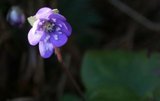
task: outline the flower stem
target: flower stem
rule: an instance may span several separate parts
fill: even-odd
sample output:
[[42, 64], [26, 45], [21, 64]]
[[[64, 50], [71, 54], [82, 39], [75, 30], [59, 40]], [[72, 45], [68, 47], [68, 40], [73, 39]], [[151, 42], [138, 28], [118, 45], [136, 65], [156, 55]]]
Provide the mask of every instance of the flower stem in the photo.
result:
[[73, 85], [82, 98], [83, 101], [86, 101], [86, 99], [84, 95], [79, 86], [75, 80], [66, 66], [63, 61], [61, 53], [59, 48], [55, 48], [55, 53], [57, 56], [57, 58], [60, 63], [63, 70]]

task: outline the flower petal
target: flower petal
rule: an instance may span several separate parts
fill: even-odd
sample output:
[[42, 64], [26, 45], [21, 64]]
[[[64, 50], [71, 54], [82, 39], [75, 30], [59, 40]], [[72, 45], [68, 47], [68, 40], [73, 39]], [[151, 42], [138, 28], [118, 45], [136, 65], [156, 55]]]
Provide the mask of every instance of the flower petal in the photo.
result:
[[68, 39], [66, 35], [62, 33], [56, 32], [52, 34], [50, 38], [50, 40], [53, 44], [55, 47], [60, 47], [64, 45], [67, 41]]
[[39, 43], [39, 47], [40, 55], [44, 58], [49, 58], [53, 53], [54, 48], [52, 44], [53, 43], [48, 42], [50, 41], [44, 42], [46, 41], [40, 41]]
[[37, 45], [41, 38], [43, 34], [42, 32], [36, 33], [35, 32], [33, 29], [34, 28], [31, 28], [28, 34], [28, 40], [31, 46], [32, 44], [33, 46]]
[[44, 7], [39, 10], [38, 11], [35, 16], [36, 16], [37, 19], [48, 19], [48, 18], [52, 13], [53, 15], [53, 13], [52, 9], [51, 9], [47, 7]]
[[54, 23], [56, 23], [56, 25], [60, 27], [61, 31], [67, 35], [68, 36], [70, 36], [72, 32], [72, 30], [71, 26], [68, 22], [59, 20], [58, 20]]
[[33, 32], [34, 34], [38, 28], [39, 19], [38, 21], [37, 19], [34, 23], [32, 28]]
[[62, 15], [58, 13], [54, 13], [50, 15], [49, 18], [49, 19], [53, 19], [51, 20], [56, 21], [58, 19], [59, 20], [66, 21], [66, 18]]

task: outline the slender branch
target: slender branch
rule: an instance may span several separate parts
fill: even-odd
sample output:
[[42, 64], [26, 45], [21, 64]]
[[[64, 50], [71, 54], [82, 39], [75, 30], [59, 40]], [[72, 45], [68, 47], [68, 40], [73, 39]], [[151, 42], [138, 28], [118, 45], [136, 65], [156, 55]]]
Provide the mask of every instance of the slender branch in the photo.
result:
[[[58, 99], [58, 101], [60, 100], [61, 97], [63, 96], [63, 93], [64, 93], [64, 88], [65, 88], [66, 80], [67, 80], [67, 78], [66, 75], [63, 73], [58, 84], [58, 87], [57, 87], [57, 99]], [[67, 69], [69, 69], [70, 61], [71, 60], [70, 55], [67, 56], [67, 58], [64, 60], [66, 64]], [[65, 60], [66, 60], [66, 61]]]
[[142, 15], [137, 12], [133, 9], [128, 6], [119, 0], [105, 0], [107, 1], [111, 4], [117, 8], [121, 11], [128, 15], [129, 16], [133, 19], [135, 20], [147, 28], [154, 31], [160, 31], [160, 24], [159, 23], [155, 23], [151, 21]]
[[86, 99], [84, 95], [79, 86], [75, 80], [66, 66], [62, 59], [62, 58], [59, 48], [55, 48], [55, 53], [57, 56], [58, 60], [61, 64], [61, 66], [63, 70], [72, 83], [75, 88], [82, 98], [83, 101], [86, 101]]

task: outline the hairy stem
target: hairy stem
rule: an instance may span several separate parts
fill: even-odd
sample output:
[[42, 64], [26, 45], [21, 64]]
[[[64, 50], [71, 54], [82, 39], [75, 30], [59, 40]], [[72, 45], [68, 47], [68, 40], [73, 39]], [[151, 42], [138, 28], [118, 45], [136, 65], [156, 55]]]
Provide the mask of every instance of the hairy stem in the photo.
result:
[[55, 53], [57, 56], [58, 61], [61, 63], [61, 66], [63, 70], [73, 85], [79, 94], [82, 98], [83, 101], [86, 101], [86, 99], [84, 95], [79, 86], [73, 77], [68, 69], [63, 61], [61, 53], [59, 48], [55, 48]]

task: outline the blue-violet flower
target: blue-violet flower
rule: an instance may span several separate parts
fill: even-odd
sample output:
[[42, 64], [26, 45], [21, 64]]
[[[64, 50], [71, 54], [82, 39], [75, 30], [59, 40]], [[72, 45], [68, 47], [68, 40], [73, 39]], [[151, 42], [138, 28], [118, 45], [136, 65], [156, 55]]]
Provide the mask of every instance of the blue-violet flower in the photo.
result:
[[25, 21], [25, 15], [22, 9], [18, 6], [15, 6], [11, 7], [11, 8], [7, 14], [7, 20], [12, 26], [21, 27], [24, 25]]
[[28, 40], [31, 45], [34, 46], [38, 44], [39, 44], [39, 48], [40, 54], [43, 58], [49, 58], [53, 53], [55, 48], [57, 48], [63, 46], [67, 41], [69, 36], [71, 35], [72, 29], [70, 25], [66, 20], [66, 18], [58, 13], [54, 12], [53, 11], [53, 10], [47, 7], [46, 7], [39, 9], [35, 16], [34, 16], [36, 20], [33, 24], [33, 26], [30, 30], [28, 34]]

